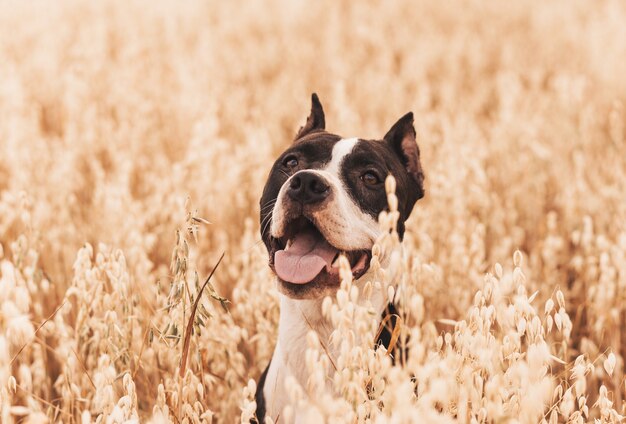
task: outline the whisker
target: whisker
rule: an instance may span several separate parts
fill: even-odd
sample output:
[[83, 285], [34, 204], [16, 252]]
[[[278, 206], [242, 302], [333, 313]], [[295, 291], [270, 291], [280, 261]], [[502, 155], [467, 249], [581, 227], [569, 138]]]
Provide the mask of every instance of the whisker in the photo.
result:
[[268, 213], [262, 220], [260, 224], [261, 224], [261, 229], [263, 229], [264, 224], [267, 220], [271, 219], [272, 215], [272, 213]]
[[[262, 228], [261, 234], [263, 235], [268, 228], [272, 220], [273, 213], [269, 213], [261, 223], [261, 230]], [[265, 224], [263, 221], [266, 221]]]
[[267, 203], [260, 209], [261, 212], [265, 211], [270, 208], [274, 206], [276, 203], [276, 199], [274, 199], [274, 200]]
[[261, 235], [263, 236], [268, 229], [271, 221], [271, 220], [272, 219], [268, 220], [267, 221], [262, 228]]
[[261, 205], [260, 210], [262, 212], [267, 209], [267, 208], [272, 207], [276, 204], [277, 200], [277, 197], [267, 201], [265, 204]]
[[[260, 224], [261, 228], [261, 234], [263, 235], [268, 228], [268, 227], [271, 222], [271, 218], [272, 220], [273, 213], [270, 211], [262, 220]], [[261, 215], [265, 211], [269, 210], [274, 207], [277, 201], [277, 197], [273, 199], [271, 199], [262, 206], [261, 211]]]

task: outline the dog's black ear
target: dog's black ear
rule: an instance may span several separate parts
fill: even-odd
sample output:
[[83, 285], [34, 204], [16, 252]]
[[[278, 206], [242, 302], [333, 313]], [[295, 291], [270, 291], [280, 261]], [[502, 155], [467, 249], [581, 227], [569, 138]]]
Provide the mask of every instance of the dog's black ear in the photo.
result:
[[311, 102], [312, 100], [311, 110], [310, 114], [304, 126], [300, 128], [295, 138], [297, 140], [304, 136], [313, 131], [325, 129], [325, 117], [323, 109], [319, 99], [316, 93], [313, 92]]
[[417, 200], [421, 199], [424, 195], [424, 191], [423, 186], [424, 176], [420, 161], [420, 153], [418, 145], [416, 141], [416, 132], [413, 124], [414, 120], [413, 113], [409, 112], [397, 121], [391, 128], [384, 137], [384, 141], [388, 143], [394, 152], [399, 156], [407, 171], [416, 184], [417, 192]]

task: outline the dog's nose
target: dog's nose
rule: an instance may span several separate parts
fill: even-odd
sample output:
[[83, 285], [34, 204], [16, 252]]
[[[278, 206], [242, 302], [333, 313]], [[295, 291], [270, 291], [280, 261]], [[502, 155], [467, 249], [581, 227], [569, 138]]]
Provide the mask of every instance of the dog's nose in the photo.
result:
[[330, 193], [330, 187], [320, 176], [312, 172], [300, 171], [291, 177], [287, 193], [291, 199], [301, 202], [304, 204], [311, 204], [319, 202], [325, 199]]

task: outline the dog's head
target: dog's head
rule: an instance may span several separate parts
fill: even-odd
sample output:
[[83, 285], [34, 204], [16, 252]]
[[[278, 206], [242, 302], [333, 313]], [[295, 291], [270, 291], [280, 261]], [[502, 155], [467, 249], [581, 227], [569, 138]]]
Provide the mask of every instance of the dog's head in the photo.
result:
[[325, 131], [325, 116], [317, 95], [313, 94], [311, 112], [304, 126], [300, 128], [293, 143], [275, 162], [270, 172], [260, 203], [261, 236], [268, 250], [270, 267], [277, 274], [279, 290], [289, 297], [298, 299], [317, 298], [333, 293], [340, 285], [339, 271], [333, 264], [341, 253], [345, 254], [351, 265], [354, 278], [359, 279], [369, 268], [372, 247], [380, 232], [377, 221], [380, 212], [388, 208], [384, 181], [389, 174], [395, 177], [399, 211], [398, 232], [401, 238], [404, 232], [404, 222], [409, 216], [416, 201], [423, 197], [423, 175], [413, 122], [413, 116], [410, 112], [398, 120], [381, 140], [365, 140], [357, 138], [343, 138]]

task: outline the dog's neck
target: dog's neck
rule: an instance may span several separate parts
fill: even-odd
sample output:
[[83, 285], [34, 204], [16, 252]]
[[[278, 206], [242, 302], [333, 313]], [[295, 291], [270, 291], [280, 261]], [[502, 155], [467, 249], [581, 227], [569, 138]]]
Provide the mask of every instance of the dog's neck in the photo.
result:
[[[323, 299], [297, 300], [280, 294], [280, 313], [277, 349], [284, 362], [301, 386], [305, 387], [307, 373], [304, 367], [304, 359], [307, 346], [307, 335], [311, 330], [316, 333], [325, 352], [331, 356], [332, 361], [335, 361], [339, 346], [333, 346], [330, 342], [330, 337], [335, 328], [331, 320], [324, 316], [322, 309]], [[377, 318], [381, 316], [388, 304], [387, 290], [379, 289], [373, 290], [371, 296], [366, 299], [362, 292], [362, 282], [372, 278], [368, 273], [358, 281], [354, 282], [360, 289], [357, 303], [361, 306], [370, 307]]]
[[[322, 309], [323, 299], [297, 300], [280, 293], [280, 313], [278, 335], [278, 339], [272, 359], [263, 379], [262, 396], [257, 401], [263, 400], [263, 411], [276, 420], [285, 406], [289, 404], [292, 393], [287, 384], [288, 379], [293, 378], [298, 385], [306, 391], [309, 372], [305, 358], [308, 345], [307, 336], [310, 331], [315, 332], [321, 344], [320, 349], [329, 355], [332, 362], [336, 364], [340, 346], [334, 346], [331, 342], [331, 335], [335, 329], [331, 320], [324, 316]], [[377, 281], [374, 271], [370, 270], [358, 280], [353, 282], [359, 289], [358, 305], [371, 308], [374, 315], [381, 318], [389, 303], [387, 286], [373, 288], [370, 296], [366, 298], [363, 292], [363, 287], [366, 281]], [[325, 372], [331, 372], [330, 368]]]

